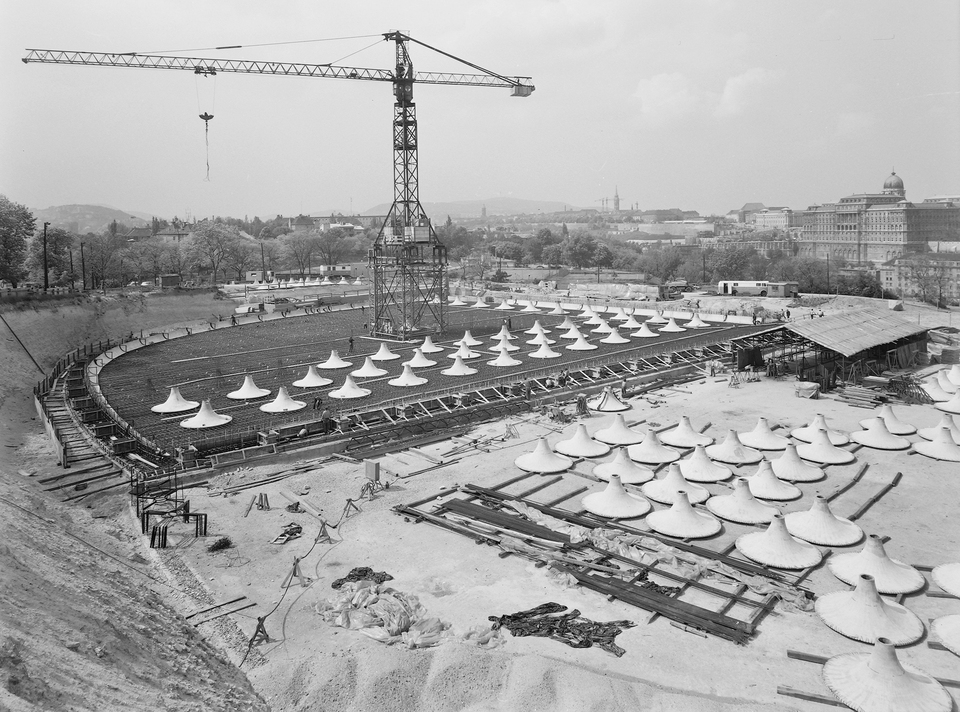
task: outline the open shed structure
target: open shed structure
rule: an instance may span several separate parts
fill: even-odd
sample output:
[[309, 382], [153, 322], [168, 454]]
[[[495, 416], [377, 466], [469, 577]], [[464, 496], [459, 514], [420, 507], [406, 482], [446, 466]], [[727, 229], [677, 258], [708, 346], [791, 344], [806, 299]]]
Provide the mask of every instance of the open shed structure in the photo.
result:
[[908, 321], [898, 314], [880, 309], [864, 309], [839, 314], [787, 323], [737, 340], [736, 346], [751, 357], [738, 359], [755, 365], [761, 354], [769, 370], [776, 369], [778, 373], [796, 374], [799, 380], [819, 383], [822, 391], [832, 388], [840, 381], [860, 383], [866, 376], [878, 376], [884, 371], [908, 368], [917, 364], [920, 352], [925, 352], [928, 328]]

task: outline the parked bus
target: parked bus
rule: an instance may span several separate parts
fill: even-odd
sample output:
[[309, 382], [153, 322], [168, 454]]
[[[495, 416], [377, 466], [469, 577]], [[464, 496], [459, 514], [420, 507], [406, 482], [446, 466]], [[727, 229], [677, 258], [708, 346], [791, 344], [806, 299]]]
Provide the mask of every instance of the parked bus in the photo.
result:
[[721, 295], [752, 295], [767, 296], [769, 289], [769, 283], [766, 281], [741, 281], [725, 280], [718, 283], [717, 293]]

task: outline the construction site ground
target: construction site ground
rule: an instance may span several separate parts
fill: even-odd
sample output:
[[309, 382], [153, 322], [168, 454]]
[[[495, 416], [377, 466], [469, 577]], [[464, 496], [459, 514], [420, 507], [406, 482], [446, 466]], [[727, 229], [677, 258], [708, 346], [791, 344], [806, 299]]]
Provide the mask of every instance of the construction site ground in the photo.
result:
[[[559, 583], [542, 567], [424, 522], [406, 521], [391, 509], [467, 482], [489, 488], [522, 473], [512, 462], [545, 434], [552, 444], [571, 435], [575, 424], [560, 425], [535, 412], [479, 426], [467, 434], [483, 448], [466, 448], [464, 440], [442, 441], [380, 458], [383, 481], [391, 485], [370, 499], [359, 495], [367, 479], [363, 465], [334, 458], [226, 471], [189, 493], [192, 509], [209, 513], [209, 536], [196, 540], [192, 525], [171, 525], [167, 550], [149, 550], [124, 494], [89, 499], [84, 505], [67, 507], [37, 494], [36, 479], [57, 469], [48, 442], [23, 408], [4, 408], [6, 434], [0, 494], [3, 500], [0, 599], [0, 705], [15, 710], [83, 709], [460, 710], [821, 710], [825, 705], [776, 694], [780, 685], [829, 697], [817, 665], [788, 658], [787, 649], [827, 656], [870, 649], [827, 628], [814, 613], [775, 609], [746, 646], [681, 630], [643, 610]], [[489, 650], [452, 636], [436, 648], [414, 649], [385, 645], [356, 631], [327, 625], [314, 608], [335, 593], [330, 584], [359, 565], [392, 574], [391, 587], [418, 596], [429, 614], [449, 623], [454, 634], [490, 624], [487, 619], [553, 601], [577, 609], [594, 621], [625, 619], [638, 623], [616, 637], [626, 652], [620, 659], [598, 648], [574, 649], [550, 639], [503, 634], [502, 644]], [[930, 566], [960, 559], [960, 527], [956, 520], [958, 466], [915, 455], [859, 448], [855, 464], [828, 467], [826, 480], [800, 484], [804, 497], [781, 505], [784, 513], [808, 508], [815, 494], [828, 494], [848, 483], [863, 463], [869, 465], [862, 479], [831, 504], [838, 515], [849, 516], [901, 471], [904, 477], [857, 521], [867, 533], [889, 537], [887, 553], [905, 562]], [[641, 428], [667, 426], [685, 415], [720, 440], [728, 429], [751, 430], [760, 415], [787, 431], [806, 424], [822, 412], [837, 429], [851, 431], [874, 412], [825, 396], [816, 401], [795, 397], [794, 381], [766, 379], [729, 388], [726, 379], [707, 378], [633, 398], [625, 419]], [[900, 658], [938, 677], [960, 679], [956, 656], [928, 646], [929, 632], [921, 641], [898, 650]], [[960, 599], [929, 596], [935, 584], [903, 600], [923, 621], [960, 612]], [[920, 428], [936, 425], [942, 414], [929, 405], [896, 405], [898, 417]], [[818, 595], [846, 589], [823, 565], [803, 584]], [[315, 543], [322, 524], [315, 514], [287, 512], [291, 497], [339, 525], [328, 530], [332, 541]], [[716, 551], [752, 527], [725, 523], [720, 536], [699, 543]], [[308, 585], [281, 588], [297, 556]], [[281, 545], [270, 543], [291, 522], [302, 526], [301, 535]], [[570, 487], [600, 491], [602, 484], [569, 471]], [[259, 616], [269, 614], [264, 622], [269, 641], [249, 646]], [[302, 471], [267, 484], [239, 488], [302, 465]], [[591, 433], [609, 422], [609, 414], [582, 419]], [[211, 554], [206, 547], [226, 535], [234, 546]], [[242, 664], [253, 689], [219, 658]], [[574, 467], [583, 475], [613, 454]], [[261, 492], [268, 497], [269, 511], [250, 504]], [[582, 494], [557, 506], [578, 511]], [[237, 602], [196, 616], [198, 611], [235, 598]], [[727, 493], [726, 484], [707, 484], [711, 493]], [[342, 518], [349, 497], [360, 507]], [[835, 553], [860, 550], [861, 545], [834, 548]], [[217, 619], [213, 615], [257, 604]], [[12, 381], [4, 396], [17, 395]]]

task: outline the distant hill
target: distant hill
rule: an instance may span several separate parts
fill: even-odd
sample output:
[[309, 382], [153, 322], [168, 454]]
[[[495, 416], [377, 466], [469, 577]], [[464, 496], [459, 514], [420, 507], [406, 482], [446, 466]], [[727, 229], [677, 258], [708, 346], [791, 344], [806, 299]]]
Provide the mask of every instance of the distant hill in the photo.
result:
[[54, 227], [62, 228], [81, 235], [91, 232], [97, 233], [106, 229], [113, 220], [131, 227], [144, 227], [150, 224], [148, 220], [135, 216], [133, 212], [123, 211], [104, 206], [76, 204], [73, 205], [54, 206], [43, 209], [36, 209], [32, 211], [40, 228], [44, 222], [49, 222]]
[[[438, 223], [448, 215], [454, 218], [480, 217], [484, 206], [486, 206], [488, 216], [509, 215], [561, 212], [565, 209], [572, 210], [578, 209], [564, 202], [531, 200], [508, 197], [494, 197], [486, 200], [471, 200], [444, 202], [424, 202], [423, 207], [434, 222]], [[384, 203], [364, 211], [362, 215], [383, 215], [390, 209], [390, 203]]]

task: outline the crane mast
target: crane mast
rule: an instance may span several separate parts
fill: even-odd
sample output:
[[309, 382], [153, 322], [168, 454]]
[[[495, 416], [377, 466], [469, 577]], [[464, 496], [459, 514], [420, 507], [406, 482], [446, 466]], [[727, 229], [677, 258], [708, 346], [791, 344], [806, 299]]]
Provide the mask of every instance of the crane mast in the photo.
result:
[[[383, 33], [384, 40], [395, 42], [395, 66], [393, 70], [254, 60], [216, 59], [142, 54], [30, 49], [22, 62], [183, 70], [201, 74], [234, 73], [263, 74], [392, 82], [395, 97], [393, 125], [394, 179], [394, 200], [368, 256], [368, 263], [373, 274], [374, 317], [370, 332], [376, 336], [405, 340], [411, 337], [445, 331], [447, 253], [437, 236], [419, 200], [418, 171], [418, 134], [413, 89], [414, 83], [511, 88], [513, 96], [527, 97], [535, 90], [528, 77], [508, 77], [483, 68], [397, 31]], [[480, 73], [416, 73], [407, 48], [407, 42], [413, 42], [475, 69]], [[237, 49], [238, 45], [219, 49]]]

